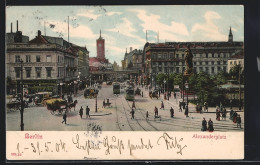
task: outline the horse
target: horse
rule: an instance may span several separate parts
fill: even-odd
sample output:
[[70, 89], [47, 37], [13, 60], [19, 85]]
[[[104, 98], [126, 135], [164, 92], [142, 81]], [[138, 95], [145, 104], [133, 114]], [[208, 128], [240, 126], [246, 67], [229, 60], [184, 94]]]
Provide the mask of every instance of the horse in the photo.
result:
[[76, 104], [78, 103], [77, 100], [74, 100], [74, 102], [69, 104], [69, 106], [70, 110], [73, 106], [74, 108], [74, 112], [75, 110]]

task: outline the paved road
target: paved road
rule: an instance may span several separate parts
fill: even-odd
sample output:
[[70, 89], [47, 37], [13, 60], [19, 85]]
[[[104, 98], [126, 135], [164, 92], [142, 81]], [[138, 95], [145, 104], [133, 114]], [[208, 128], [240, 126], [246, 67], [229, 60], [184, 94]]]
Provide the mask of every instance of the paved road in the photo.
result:
[[[142, 89], [144, 93], [144, 97], [138, 96], [135, 97], [136, 106], [135, 115], [135, 119], [131, 119], [130, 111], [132, 106], [132, 101], [125, 100], [123, 89], [120, 95], [114, 96], [112, 90], [112, 86], [103, 85], [98, 96], [98, 108], [96, 113], [95, 110], [95, 99], [86, 99], [81, 95], [72, 99], [79, 101], [74, 112], [74, 108], [68, 113], [67, 124], [62, 124], [62, 115], [57, 113], [53, 115], [44, 106], [26, 108], [24, 112], [24, 120], [25, 130], [36, 131], [87, 131], [95, 126], [100, 128], [104, 131], [200, 131], [201, 127], [201, 122], [203, 117], [205, 117], [207, 121], [210, 117], [214, 123], [214, 127], [215, 131], [243, 131], [244, 125], [244, 112], [237, 112], [241, 115], [242, 121], [242, 129], [236, 127], [236, 125], [229, 118], [229, 113], [226, 120], [216, 121], [215, 117], [215, 113], [205, 113], [201, 114], [197, 113], [190, 113], [187, 119], [183, 112], [179, 112], [178, 103], [178, 99], [176, 100], [172, 98], [168, 101], [163, 100], [162, 97], [158, 99], [150, 99], [148, 96], [148, 91]], [[20, 111], [7, 112], [7, 131], [20, 131]], [[102, 103], [105, 98], [109, 98], [112, 105], [111, 107], [102, 108]], [[158, 107], [161, 119], [154, 119], [154, 106]], [[86, 106], [90, 106], [90, 118], [86, 118], [85, 112]], [[174, 118], [170, 118], [170, 107], [174, 108], [175, 115]], [[79, 110], [82, 105], [84, 112], [82, 120], [79, 115]], [[164, 101], [165, 109], [160, 109], [161, 101]], [[146, 120], [146, 114], [148, 110], [149, 120]], [[191, 105], [191, 111], [193, 111], [192, 107]]]

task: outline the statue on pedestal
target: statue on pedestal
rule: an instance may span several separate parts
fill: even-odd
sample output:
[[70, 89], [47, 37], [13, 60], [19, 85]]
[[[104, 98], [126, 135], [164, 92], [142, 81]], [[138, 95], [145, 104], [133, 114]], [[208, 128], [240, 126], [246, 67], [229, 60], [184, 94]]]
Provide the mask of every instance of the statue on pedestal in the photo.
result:
[[184, 75], [190, 75], [193, 71], [193, 63], [192, 58], [193, 60], [193, 55], [190, 49], [190, 45], [188, 45], [186, 50], [185, 51], [185, 60], [186, 68], [184, 72]]

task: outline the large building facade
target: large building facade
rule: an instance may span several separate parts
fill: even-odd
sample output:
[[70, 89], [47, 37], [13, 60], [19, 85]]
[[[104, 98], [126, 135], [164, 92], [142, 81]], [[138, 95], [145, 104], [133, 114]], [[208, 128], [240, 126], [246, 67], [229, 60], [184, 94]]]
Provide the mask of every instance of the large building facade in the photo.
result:
[[144, 60], [143, 67], [143, 78], [147, 84], [153, 83], [153, 78], [155, 81], [155, 76], [159, 73], [183, 73], [185, 69], [185, 64], [184, 59], [185, 55], [185, 51], [189, 45], [193, 54], [193, 66], [194, 72], [198, 73], [203, 71], [211, 75], [216, 74], [221, 71], [228, 72], [228, 60], [235, 56], [239, 52], [243, 51], [244, 47], [243, 42], [234, 42], [232, 32], [230, 27], [230, 30], [227, 42], [176, 42], [154, 43], [146, 43], [144, 47], [144, 52], [143, 56]]
[[[28, 93], [33, 93], [45, 91], [49, 91], [58, 94], [66, 89], [75, 88], [77, 83], [79, 72], [79, 64], [83, 65], [87, 65], [88, 51], [84, 48], [78, 46], [71, 43], [69, 43], [61, 38], [46, 36], [41, 35], [41, 31], [38, 31], [38, 35], [33, 39], [28, 42], [24, 43], [7, 43], [6, 61], [7, 75], [16, 84], [15, 88], [6, 92], [14, 93], [12, 92], [18, 93], [20, 92], [21, 70], [21, 60], [23, 61], [22, 65], [23, 77], [23, 83], [28, 90]], [[79, 56], [81, 51], [85, 55], [83, 60], [82, 58], [80, 63], [79, 61]], [[84, 68], [85, 72], [82, 70], [82, 65], [80, 71], [82, 71], [86, 77], [88, 73], [88, 68]]]

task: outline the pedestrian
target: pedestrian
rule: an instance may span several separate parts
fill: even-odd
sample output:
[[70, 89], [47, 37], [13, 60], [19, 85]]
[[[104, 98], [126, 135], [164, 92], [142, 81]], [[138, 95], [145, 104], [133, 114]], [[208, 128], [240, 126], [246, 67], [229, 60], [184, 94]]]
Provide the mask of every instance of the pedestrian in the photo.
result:
[[149, 114], [147, 110], [146, 115], [146, 120], [149, 120]]
[[230, 114], [230, 120], [233, 120], [233, 116], [234, 112], [232, 108], [231, 107]]
[[141, 93], [143, 98], [143, 91]]
[[217, 110], [216, 115], [216, 120], [220, 121], [220, 110]]
[[209, 132], [213, 132], [214, 131], [213, 122], [211, 119], [211, 117], [208, 122], [208, 130]]
[[82, 120], [83, 110], [82, 105], [79, 112], [79, 114]]
[[237, 115], [237, 120], [236, 118], [237, 126], [238, 128], [238, 125], [241, 130], [241, 119], [240, 115]]
[[161, 102], [161, 108], [159, 109], [164, 109], [164, 104], [162, 100]]
[[185, 108], [185, 113], [183, 113], [187, 116], [185, 117], [189, 117], [188, 114], [188, 104]]
[[133, 119], [134, 119], [134, 114], [135, 112], [133, 108], [132, 109], [130, 113], [132, 117], [130, 118]]
[[167, 98], [166, 93], [164, 93], [164, 98], [166, 101]]
[[199, 104], [197, 102], [196, 107], [196, 111], [198, 114], [199, 110]]
[[204, 111], [207, 111], [208, 113], [208, 103], [206, 101], [204, 104]]
[[174, 92], [174, 97], [176, 100], [176, 92]]
[[90, 118], [89, 111], [90, 113], [90, 109], [87, 105], [86, 110], [86, 118]]
[[234, 112], [233, 115], [233, 123], [236, 123], [237, 121], [237, 116], [238, 116], [237, 112]]
[[182, 102], [179, 101], [179, 112], [182, 112]]
[[202, 112], [202, 105], [199, 105], [199, 109], [201, 115]]
[[226, 108], [224, 107], [222, 114], [222, 121], [223, 119], [226, 120]]
[[136, 110], [135, 101], [136, 100], [133, 100], [132, 106], [132, 110], [134, 107]]
[[185, 110], [186, 104], [185, 102], [182, 102], [182, 106], [183, 108], [181, 109]]
[[205, 117], [203, 117], [202, 124], [201, 132], [202, 131], [206, 131], [207, 129], [207, 120], [206, 122]]
[[174, 116], [174, 110], [171, 106], [170, 110], [171, 118], [175, 117]]
[[66, 122], [67, 116], [66, 111], [63, 116], [63, 118], [62, 125], [63, 123], [64, 121], [66, 125]]
[[158, 109], [155, 105], [154, 113], [155, 111], [155, 117], [159, 116], [158, 115]]

